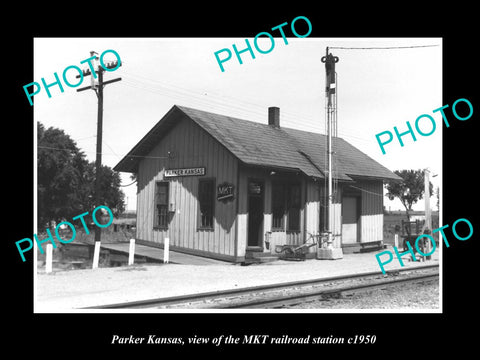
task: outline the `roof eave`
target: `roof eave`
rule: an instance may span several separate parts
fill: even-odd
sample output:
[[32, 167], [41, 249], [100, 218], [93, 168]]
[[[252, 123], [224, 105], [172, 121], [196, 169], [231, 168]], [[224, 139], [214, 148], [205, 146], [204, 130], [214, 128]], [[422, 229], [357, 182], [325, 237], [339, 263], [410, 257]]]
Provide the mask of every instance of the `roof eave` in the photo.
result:
[[[113, 169], [120, 172], [134, 173], [138, 171], [139, 162], [147, 155], [152, 148], [152, 146], [148, 144], [149, 140], [151, 143], [151, 138], [157, 138], [158, 136], [157, 132], [161, 130], [166, 127], [165, 134], [169, 129], [169, 125], [171, 125], [168, 119], [170, 119], [173, 113], [177, 111], [181, 111], [177, 105], [174, 105], [152, 128], [147, 134], [142, 137], [142, 138], [130, 151]], [[141, 149], [143, 145], [144, 149]]]
[[361, 180], [373, 180], [392, 181], [401, 181], [404, 180], [393, 173], [391, 174], [394, 176], [390, 176], [374, 175], [375, 176], [350, 174], [348, 174], [350, 173], [346, 174], [353, 179], [356, 180], [356, 179]]

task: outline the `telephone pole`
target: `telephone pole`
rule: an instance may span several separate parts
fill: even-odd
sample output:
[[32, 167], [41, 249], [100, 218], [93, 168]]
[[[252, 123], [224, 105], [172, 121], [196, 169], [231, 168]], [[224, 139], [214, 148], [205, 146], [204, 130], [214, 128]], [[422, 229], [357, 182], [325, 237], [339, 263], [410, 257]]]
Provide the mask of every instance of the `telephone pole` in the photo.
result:
[[[424, 171], [424, 195], [425, 213], [425, 217], [424, 234], [432, 234], [431, 208], [430, 207], [430, 171], [427, 167]], [[425, 240], [424, 244], [426, 244], [426, 249], [425, 253], [430, 253], [430, 242]], [[431, 259], [431, 256], [427, 256], [426, 259]]]
[[[108, 69], [118, 68], [122, 64], [117, 61], [107, 63], [103, 68], [99, 63], [95, 73], [98, 74], [98, 84], [95, 85], [94, 76], [89, 68], [83, 72], [83, 76], [92, 76], [91, 80], [91, 84], [92, 85], [77, 89], [77, 92], [84, 91], [90, 89], [94, 90], [97, 96], [98, 101], [97, 122], [97, 137], [96, 150], [95, 173], [95, 206], [101, 205], [102, 198], [101, 189], [101, 181], [102, 149], [103, 117], [103, 89], [105, 85], [122, 80], [121, 78], [111, 79], [113, 80], [103, 81], [103, 73]], [[93, 258], [93, 268], [98, 267], [98, 263], [101, 237], [101, 228], [97, 226], [95, 228], [95, 242]], [[92, 58], [97, 52], [91, 51], [90, 53]], [[94, 60], [99, 60], [98, 55]]]

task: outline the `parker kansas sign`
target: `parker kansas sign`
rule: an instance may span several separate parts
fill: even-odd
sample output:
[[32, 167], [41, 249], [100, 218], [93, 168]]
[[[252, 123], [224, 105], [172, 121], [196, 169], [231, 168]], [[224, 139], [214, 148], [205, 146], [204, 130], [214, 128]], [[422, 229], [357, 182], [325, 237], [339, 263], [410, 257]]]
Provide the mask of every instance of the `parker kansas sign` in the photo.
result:
[[166, 169], [164, 175], [165, 178], [172, 177], [193, 176], [201, 176], [205, 175], [205, 167], [199, 167], [197, 168], [192, 168], [172, 169]]
[[219, 184], [217, 187], [217, 199], [218, 201], [222, 201], [233, 200], [234, 196], [234, 185], [229, 183], [224, 182], [224, 183]]

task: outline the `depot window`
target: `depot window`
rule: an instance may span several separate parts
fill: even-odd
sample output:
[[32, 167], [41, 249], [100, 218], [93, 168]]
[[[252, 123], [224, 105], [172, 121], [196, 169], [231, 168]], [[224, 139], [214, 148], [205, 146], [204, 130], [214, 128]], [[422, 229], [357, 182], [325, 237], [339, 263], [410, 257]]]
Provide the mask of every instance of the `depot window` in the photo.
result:
[[300, 231], [300, 219], [301, 197], [300, 184], [293, 184], [287, 188], [287, 203], [286, 207], [287, 211], [287, 231]]
[[283, 231], [284, 229], [285, 202], [285, 190], [284, 185], [280, 184], [273, 184], [272, 189], [272, 231]]
[[272, 231], [300, 231], [300, 221], [301, 199], [301, 188], [300, 184], [284, 183], [274, 183], [272, 186]]
[[199, 181], [198, 199], [199, 197], [199, 217], [198, 221], [200, 230], [201, 229], [213, 230], [214, 213], [215, 197], [215, 183], [214, 179], [203, 179]]
[[168, 212], [169, 190], [169, 182], [156, 182], [155, 203], [155, 220], [154, 227], [162, 229], [168, 229]]

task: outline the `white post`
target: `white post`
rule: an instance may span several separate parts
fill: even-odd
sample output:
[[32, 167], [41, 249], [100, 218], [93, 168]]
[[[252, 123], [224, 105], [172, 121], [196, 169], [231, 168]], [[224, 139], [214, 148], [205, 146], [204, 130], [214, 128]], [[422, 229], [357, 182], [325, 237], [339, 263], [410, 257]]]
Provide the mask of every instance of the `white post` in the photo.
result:
[[398, 233], [395, 233], [394, 237], [395, 247], [398, 248]]
[[134, 263], [135, 244], [135, 239], [130, 239], [129, 254], [128, 265], [133, 265]]
[[53, 248], [52, 244], [48, 243], [46, 246], [46, 266], [45, 270], [47, 274], [48, 273], [52, 272], [52, 254]]
[[96, 241], [95, 244], [93, 260], [92, 269], [94, 269], [98, 268], [99, 261], [100, 245], [101, 242], [100, 241]]
[[164, 256], [163, 261], [164, 263], [168, 263], [169, 261], [169, 238], [165, 238], [164, 241]]

